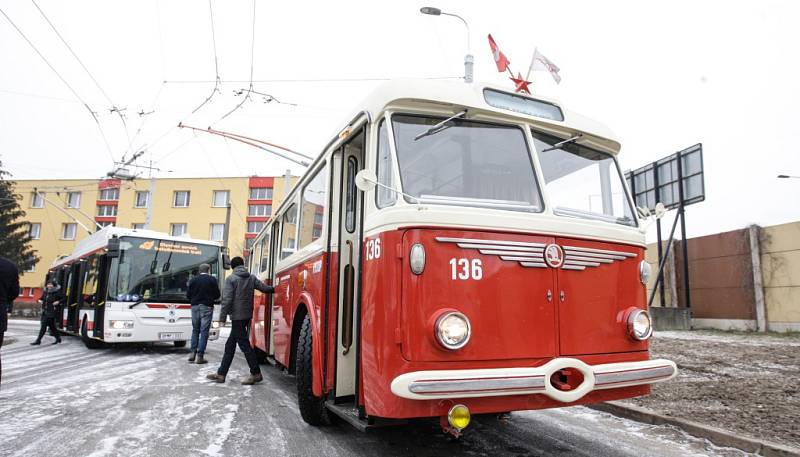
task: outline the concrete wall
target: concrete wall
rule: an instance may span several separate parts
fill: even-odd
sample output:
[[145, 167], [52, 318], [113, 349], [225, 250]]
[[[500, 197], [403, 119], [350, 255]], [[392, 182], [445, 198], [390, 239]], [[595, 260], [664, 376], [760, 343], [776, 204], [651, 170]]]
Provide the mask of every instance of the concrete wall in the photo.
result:
[[[800, 331], [800, 221], [788, 224], [756, 229], [752, 236], [749, 229], [745, 229], [689, 239], [688, 246], [692, 325], [696, 328], [711, 328], [745, 330], [765, 329], [775, 331]], [[679, 240], [673, 247], [674, 262], [667, 261], [665, 272], [665, 301], [661, 303], [660, 294], [656, 294], [653, 305], [659, 307], [684, 307], [682, 246]], [[647, 259], [652, 265], [654, 274], [648, 287], [648, 296], [652, 290], [658, 266], [657, 245], [648, 246]], [[763, 320], [759, 326], [759, 306], [763, 313]], [[761, 287], [756, 287], [757, 279], [761, 279]], [[751, 250], [751, 236], [756, 240]]]

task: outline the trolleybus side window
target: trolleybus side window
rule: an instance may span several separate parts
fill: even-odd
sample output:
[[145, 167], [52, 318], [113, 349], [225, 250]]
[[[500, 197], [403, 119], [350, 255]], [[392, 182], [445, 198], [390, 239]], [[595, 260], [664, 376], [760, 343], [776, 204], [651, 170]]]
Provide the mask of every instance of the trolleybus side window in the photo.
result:
[[97, 294], [100, 282], [100, 257], [96, 254], [91, 256], [86, 260], [82, 294], [83, 296], [83, 303], [88, 304], [96, 304]]
[[267, 271], [269, 265], [270, 241], [270, 235], [269, 231], [266, 231], [262, 241], [261, 256], [259, 260], [259, 266], [258, 271], [262, 273]]
[[537, 132], [533, 132], [535, 146], [538, 152], [549, 200], [553, 206], [554, 213], [563, 216], [591, 219], [626, 225], [636, 225], [636, 221], [633, 217], [627, 193], [625, 189], [619, 169], [612, 155], [575, 143], [566, 143], [557, 147], [553, 146], [564, 139]]
[[299, 241], [297, 248], [301, 249], [312, 242], [320, 238], [322, 234], [325, 211], [327, 202], [328, 180], [328, 168], [326, 162], [321, 168], [319, 168], [303, 189], [301, 203]]
[[296, 251], [296, 239], [297, 217], [297, 205], [295, 202], [287, 209], [282, 218], [283, 224], [281, 240], [281, 247], [280, 258], [285, 259]]
[[397, 193], [390, 189], [395, 189], [393, 179], [394, 175], [392, 154], [391, 154], [387, 124], [385, 119], [381, 120], [378, 135], [378, 156], [376, 168], [376, 174], [379, 183], [387, 187], [377, 186], [376, 191], [376, 204], [378, 208], [382, 208], [394, 205], [397, 199]]
[[404, 192], [416, 198], [405, 198], [410, 202], [436, 203], [452, 205], [484, 207], [509, 210], [539, 212], [543, 209], [539, 189], [534, 172], [532, 157], [523, 131], [520, 127], [461, 119], [453, 119], [439, 126], [445, 118], [413, 115], [392, 115], [392, 124], [402, 187]]

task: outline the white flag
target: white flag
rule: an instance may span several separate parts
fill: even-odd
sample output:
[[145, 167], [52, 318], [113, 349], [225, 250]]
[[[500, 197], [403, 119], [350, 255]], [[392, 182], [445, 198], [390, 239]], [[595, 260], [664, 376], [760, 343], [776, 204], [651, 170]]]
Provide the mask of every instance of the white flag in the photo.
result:
[[561, 78], [559, 74], [560, 68], [547, 58], [538, 51], [538, 49], [535, 49], [531, 63], [529, 68], [529, 72], [534, 71], [541, 70], [548, 71], [556, 82], [560, 84]]

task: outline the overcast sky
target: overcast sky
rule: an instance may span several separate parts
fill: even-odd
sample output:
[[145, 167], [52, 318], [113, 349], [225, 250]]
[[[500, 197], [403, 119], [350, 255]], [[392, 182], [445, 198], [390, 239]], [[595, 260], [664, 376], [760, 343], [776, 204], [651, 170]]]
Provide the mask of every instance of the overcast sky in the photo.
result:
[[[684, 1], [584, 1], [276, 2], [258, 1], [255, 7], [255, 44], [252, 48], [253, 2], [243, 1], [211, 1], [221, 91], [192, 115], [213, 90], [216, 73], [209, 2], [168, 0], [108, 1], [0, 0], [0, 6], [77, 93], [76, 97], [1, 14], [0, 23], [0, 158], [17, 179], [50, 178], [99, 178], [111, 169], [113, 160], [140, 150], [162, 170], [158, 176], [195, 176], [272, 175], [302, 168], [248, 146], [175, 128], [178, 122], [242, 133], [316, 155], [362, 98], [384, 78], [462, 76], [467, 32], [457, 18], [422, 16], [418, 8], [429, 4], [459, 14], [470, 23], [476, 80], [511, 85], [506, 76], [496, 72], [485, 35], [491, 33], [516, 70], [524, 71], [535, 46], [561, 68], [562, 83], [557, 86], [546, 73], [534, 73], [533, 93], [555, 98], [565, 106], [608, 125], [624, 145], [619, 159], [624, 169], [636, 168], [697, 142], [704, 144], [707, 200], [686, 209], [690, 237], [757, 224], [768, 225], [800, 219], [800, 179], [775, 179], [779, 173], [800, 175], [800, 89], [799, 32], [800, 2], [786, 1], [716, 2]], [[222, 120], [241, 100], [233, 91], [249, 87], [252, 50], [254, 89], [296, 106], [254, 98]], [[100, 85], [95, 84], [52, 30], [35, 5], [43, 11]], [[109, 145], [108, 149], [85, 103], [95, 112]], [[126, 129], [112, 107], [124, 108]]]

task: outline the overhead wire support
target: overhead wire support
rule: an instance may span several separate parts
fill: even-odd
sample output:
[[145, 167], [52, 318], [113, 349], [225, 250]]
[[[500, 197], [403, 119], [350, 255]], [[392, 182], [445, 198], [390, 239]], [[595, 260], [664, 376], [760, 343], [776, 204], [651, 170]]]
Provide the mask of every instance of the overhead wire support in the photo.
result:
[[[256, 11], [256, 0], [253, 0], [252, 30], [251, 49], [251, 60], [250, 77], [249, 86], [245, 95], [241, 102], [238, 104], [230, 111], [221, 117], [220, 120], [227, 118], [231, 114], [239, 109], [246, 101], [251, 99], [250, 95], [253, 90], [254, 57], [255, 33]], [[234, 95], [240, 95], [243, 93], [234, 91]]]
[[0, 12], [8, 21], [20, 35], [31, 47], [37, 54], [61, 81], [84, 106], [90, 114], [95, 122], [100, 132], [102, 138], [106, 146], [109, 155], [113, 163], [114, 159], [113, 154], [98, 119], [96, 114], [76, 91], [66, 80], [53, 66], [39, 50], [27, 37], [5, 12], [1, 7]]
[[[203, 129], [186, 125], [179, 123], [178, 128], [187, 128], [198, 132], [216, 135], [246, 144], [271, 153], [302, 166], [307, 168], [311, 163], [308, 161], [294, 158], [281, 151], [274, 150], [277, 148], [296, 154], [309, 160], [314, 160], [309, 156], [305, 155], [281, 146], [276, 145], [263, 141], [250, 138], [240, 135], [213, 129], [210, 127]], [[263, 144], [269, 145], [270, 147], [263, 146]]]
[[215, 72], [215, 78], [214, 87], [210, 95], [197, 107], [191, 112], [193, 114], [209, 102], [210, 102], [215, 94], [220, 93], [219, 86], [221, 82], [221, 79], [219, 75], [218, 59], [216, 45], [215, 34], [215, 30], [212, 5], [211, 0], [209, 0], [209, 8], [211, 28], [212, 38], [212, 42], [214, 54]]
[[[87, 74], [111, 106], [110, 112], [115, 112], [118, 114], [124, 129], [128, 143], [128, 149], [132, 147], [127, 125], [123, 115], [113, 102], [97, 80], [67, 42], [37, 3], [35, 0], [30, 0], [54, 32]], [[105, 142], [105, 136], [103, 133], [104, 140]], [[97, 121], [96, 115], [95, 120]]]

